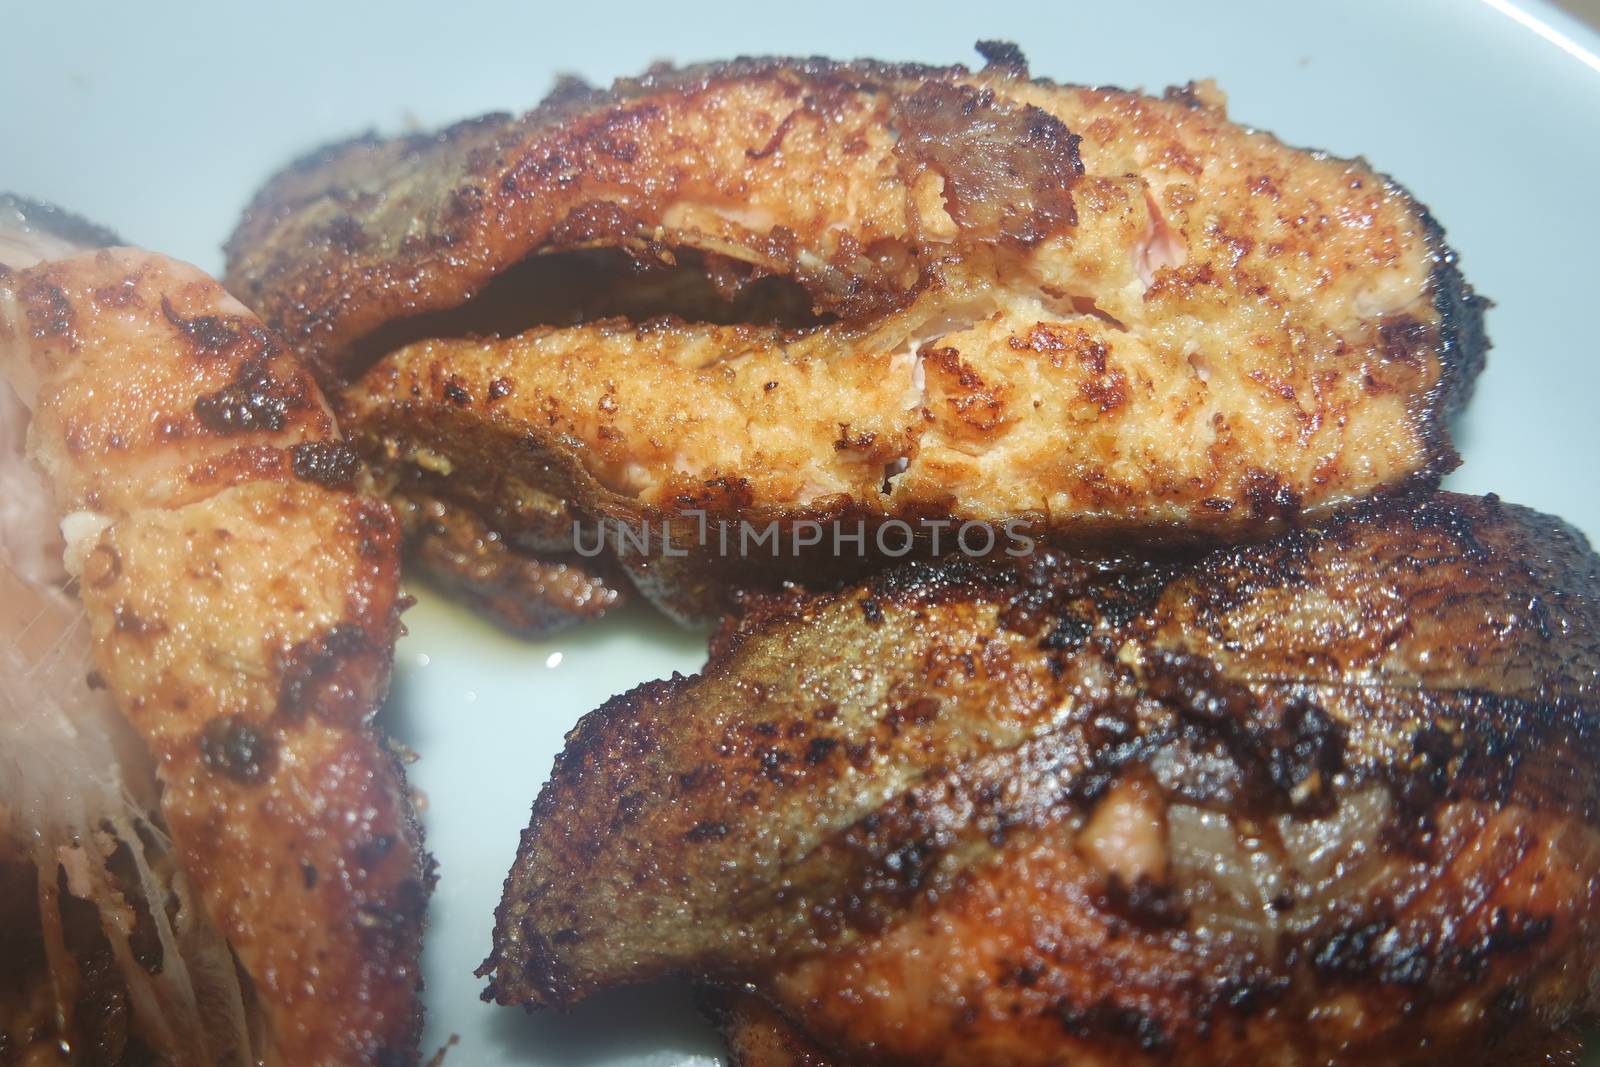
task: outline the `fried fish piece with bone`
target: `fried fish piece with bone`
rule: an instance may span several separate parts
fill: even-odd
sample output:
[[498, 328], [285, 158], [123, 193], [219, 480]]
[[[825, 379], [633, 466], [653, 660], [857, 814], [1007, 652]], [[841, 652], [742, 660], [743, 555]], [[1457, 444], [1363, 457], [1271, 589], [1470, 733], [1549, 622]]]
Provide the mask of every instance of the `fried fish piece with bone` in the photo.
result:
[[[88, 251], [32, 243], [25, 234], [9, 235], [0, 272], [0, 370], [29, 409], [28, 452], [49, 482], [92, 643], [94, 675], [153, 758], [160, 786], [159, 827], [201, 907], [238, 960], [265, 1021], [250, 1062], [307, 1066], [414, 1063], [420, 1023], [418, 956], [422, 914], [432, 877], [400, 766], [370, 722], [386, 691], [400, 612], [398, 524], [388, 505], [358, 487], [360, 462], [344, 444], [313, 377], [257, 319], [201, 271], [127, 247]], [[35, 206], [8, 199], [6, 209], [38, 216]], [[179, 1055], [172, 1062], [228, 1062]]]
[[[356, 446], [393, 481], [473, 511], [513, 545], [550, 510], [526, 504], [543, 493], [586, 517], [650, 523], [692, 509], [752, 520], [1022, 519], [1054, 538], [1250, 536], [1368, 495], [1429, 482], [1456, 463], [1445, 424], [1483, 363], [1481, 308], [1425, 209], [1368, 164], [1297, 149], [1229, 121], [1215, 89], [1198, 85], [1160, 97], [1031, 80], [1014, 48], [987, 44], [984, 70], [758, 59], [651, 73], [601, 94], [569, 85], [526, 117], [492, 116], [432, 135], [340, 145], [289, 168], [259, 194], [229, 245], [229, 284], [342, 389], [340, 414]], [[677, 563], [655, 551], [623, 555], [646, 593], [686, 614], [714, 612], [721, 588], [760, 579], [710, 551]], [[793, 562], [767, 562], [768, 581], [793, 573]], [[679, 543], [699, 543], [685, 521]]]
[[1560, 521], [1490, 499], [1446, 497], [1374, 505], [1276, 542], [1157, 562], [1040, 557], [1012, 570], [969, 561], [908, 566], [841, 592], [763, 597], [719, 635], [703, 675], [649, 683], [608, 703], [577, 726], [537, 802], [498, 911], [494, 952], [484, 967], [494, 999], [534, 1007], [566, 1005], [608, 986], [670, 974], [761, 995], [798, 1033], [737, 1013], [730, 1028], [754, 1061], [959, 1067], [1501, 1063], [1556, 1044], [1597, 1010], [1594, 956], [1600, 945], [1600, 778], [1600, 559]]

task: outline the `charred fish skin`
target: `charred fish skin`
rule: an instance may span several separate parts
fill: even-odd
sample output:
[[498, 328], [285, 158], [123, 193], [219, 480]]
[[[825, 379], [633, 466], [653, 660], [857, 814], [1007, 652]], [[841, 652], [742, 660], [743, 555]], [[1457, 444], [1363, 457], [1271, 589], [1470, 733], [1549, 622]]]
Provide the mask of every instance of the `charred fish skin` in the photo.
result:
[[419, 950], [424, 911], [433, 877], [402, 769], [370, 721], [387, 690], [403, 597], [398, 586], [400, 526], [388, 505], [372, 495], [312, 376], [259, 320], [197, 269], [131, 248], [91, 251], [0, 272], [0, 366], [33, 410], [28, 449], [51, 482], [93, 639], [96, 675], [153, 754], [162, 786], [161, 813], [179, 863], [235, 955], [266, 1015], [265, 1063], [338, 1065], [415, 1063], [421, 1022]]
[[837, 1062], [944, 1065], [1366, 1063], [1483, 1062], [1558, 1040], [1596, 1011], [1587, 969], [1600, 929], [1590, 890], [1600, 865], [1594, 725], [1600, 686], [1600, 566], [1581, 535], [1550, 518], [1493, 500], [1444, 495], [1401, 505], [1379, 502], [1271, 543], [1147, 561], [1045, 558], [1017, 569], [963, 563], [903, 568], [841, 592], [764, 598], [720, 634], [704, 674], [649, 684], [614, 700], [578, 725], [537, 803], [498, 912], [488, 995], [529, 1006], [566, 1004], [606, 986], [668, 974], [759, 992]]
[[[602, 93], [569, 84], [527, 117], [490, 116], [434, 136], [351, 142], [296, 165], [263, 188], [229, 245], [229, 281], [335, 385], [342, 419], [359, 450], [396, 482], [473, 511], [510, 544], [533, 539], [544, 514], [518, 514], [525, 494], [551, 496], [585, 521], [612, 520], [634, 530], [670, 523], [682, 558], [659, 548], [615, 553], [642, 594], [681, 617], [717, 617], [737, 587], [772, 587], [825, 559], [731, 554], [702, 539], [706, 519], [868, 528], [892, 521], [1019, 522], [1056, 543], [1258, 539], [1369, 496], [1430, 488], [1457, 463], [1447, 427], [1484, 363], [1483, 302], [1464, 280], [1435, 220], [1399, 186], [1364, 163], [1291, 148], [1230, 121], [1215, 87], [1195, 84], [1160, 98], [1030, 79], [1012, 50], [986, 46], [983, 70], [755, 59], [651, 74]], [[771, 288], [785, 279], [802, 295], [798, 311]], [[870, 552], [845, 579], [886, 565]], [[562, 289], [562, 270], [591, 279], [577, 290]]]

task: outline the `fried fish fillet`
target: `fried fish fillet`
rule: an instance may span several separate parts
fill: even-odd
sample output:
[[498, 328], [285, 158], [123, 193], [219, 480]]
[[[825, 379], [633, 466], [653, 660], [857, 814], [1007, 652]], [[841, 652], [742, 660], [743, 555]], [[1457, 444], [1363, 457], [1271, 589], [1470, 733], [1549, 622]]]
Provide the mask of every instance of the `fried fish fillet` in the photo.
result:
[[729, 588], [793, 576], [795, 560], [732, 559], [703, 541], [704, 517], [757, 522], [1019, 521], [1053, 539], [1251, 537], [1375, 493], [1430, 484], [1456, 463], [1446, 425], [1484, 361], [1481, 307], [1427, 211], [1368, 164], [1297, 149], [1229, 121], [1215, 89], [1198, 85], [1157, 97], [1030, 79], [1015, 48], [986, 44], [983, 70], [765, 59], [653, 72], [603, 93], [568, 84], [526, 117], [491, 116], [432, 135], [339, 145], [291, 167], [261, 190], [229, 244], [229, 285], [338, 386], [341, 419], [356, 446], [397, 486], [472, 510], [509, 545], [531, 552], [551, 499], [585, 522], [669, 523], [686, 555], [612, 545], [643, 592], [683, 615], [715, 613]]
[[267, 1029], [249, 1062], [344, 1067], [415, 1062], [420, 1026], [419, 934], [432, 877], [400, 766], [370, 721], [387, 689], [403, 598], [398, 589], [400, 530], [390, 507], [360, 487], [359, 461], [344, 444], [315, 380], [278, 339], [212, 280], [192, 267], [134, 249], [104, 249], [27, 263], [7, 244], [12, 266], [0, 265], [0, 369], [32, 412], [27, 449], [50, 483], [93, 647], [95, 677], [155, 760], [162, 823], [176, 861], [249, 980]]
[[607, 986], [669, 974], [761, 995], [798, 1033], [735, 1015], [737, 1035], [761, 1056], [924, 1067], [1499, 1063], [1558, 1046], [1598, 1008], [1593, 960], [1600, 945], [1600, 777], [1600, 563], [1582, 537], [1557, 520], [1490, 499], [1449, 496], [1374, 504], [1274, 542], [1158, 561], [1039, 557], [1011, 569], [969, 562], [910, 565], [840, 592], [763, 597], [719, 634], [703, 675], [644, 684], [581, 721], [537, 802], [498, 911], [488, 993], [505, 1004], [565, 1005]]

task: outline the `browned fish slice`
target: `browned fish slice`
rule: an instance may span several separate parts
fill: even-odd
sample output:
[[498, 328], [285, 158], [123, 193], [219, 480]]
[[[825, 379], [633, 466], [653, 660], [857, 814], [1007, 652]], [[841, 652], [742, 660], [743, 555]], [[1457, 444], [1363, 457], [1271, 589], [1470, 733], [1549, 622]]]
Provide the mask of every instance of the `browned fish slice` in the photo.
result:
[[266, 1018], [260, 1062], [312, 1067], [414, 1063], [420, 1029], [420, 935], [432, 876], [401, 767], [370, 721], [386, 692], [403, 599], [398, 588], [400, 530], [390, 507], [367, 491], [357, 458], [344, 446], [316, 383], [276, 337], [210, 279], [192, 267], [132, 249], [109, 249], [0, 269], [0, 369], [32, 410], [28, 454], [48, 474], [93, 644], [95, 676], [154, 758], [161, 788], [160, 815], [175, 860], [236, 957]]
[[613, 547], [647, 595], [683, 615], [716, 614], [731, 588], [811, 574], [827, 553], [730, 554], [701, 540], [702, 519], [865, 524], [869, 532], [891, 521], [1018, 522], [1059, 541], [1254, 537], [1369, 495], [1429, 484], [1456, 463], [1446, 425], [1484, 361], [1481, 308], [1427, 211], [1368, 164], [1296, 149], [1229, 121], [1215, 88], [1195, 85], [1160, 98], [1030, 80], [1015, 50], [989, 45], [982, 71], [768, 59], [656, 72], [601, 93], [570, 87], [524, 118], [490, 117], [431, 136], [344, 144], [293, 166], [262, 190], [229, 245], [229, 283], [341, 389], [340, 415], [357, 447], [397, 483], [475, 510], [511, 544], [531, 535], [520, 514], [527, 495], [553, 497], [586, 521], [673, 522], [678, 549]]
[[[602, 248], [628, 249], [644, 263], [680, 246], [728, 293], [770, 274], [794, 275], [829, 310], [859, 311], [900, 302], [920, 284], [915, 257], [931, 242], [947, 248], [960, 235], [1026, 249], [1075, 219], [1070, 187], [1081, 172], [1075, 139], [1055, 117], [1023, 100], [978, 86], [962, 69], [759, 59], [677, 70], [659, 68], [600, 93], [566, 80], [540, 108], [521, 118], [491, 114], [436, 134], [335, 145], [293, 164], [260, 191], [228, 245], [228, 283], [332, 377], [351, 378], [374, 341], [435, 335], [438, 316], [391, 329], [400, 320], [454, 309], [531, 253]], [[631, 309], [638, 289], [629, 284], [628, 294], [590, 298], [593, 308]], [[654, 298], [694, 304], [690, 289], [651, 287]], [[538, 300], [548, 277], [540, 274], [535, 312], [563, 316], [567, 309]], [[561, 287], [553, 294], [569, 305], [580, 295]]]
[[1596, 1011], [1592, 960], [1600, 938], [1600, 784], [1593, 769], [1600, 754], [1600, 564], [1583, 538], [1556, 520], [1489, 499], [1442, 496], [1367, 507], [1271, 543], [1153, 561], [1040, 557], [1011, 570], [968, 562], [910, 566], [841, 592], [765, 598], [719, 636], [704, 674], [648, 684], [611, 702], [577, 727], [537, 803], [498, 913], [489, 991], [504, 1003], [563, 1005], [604, 987], [669, 974], [756, 990], [820, 1046], [850, 1062], [949, 1067], [1044, 1067], [1055, 1064], [1487, 1064], [1565, 1033]]

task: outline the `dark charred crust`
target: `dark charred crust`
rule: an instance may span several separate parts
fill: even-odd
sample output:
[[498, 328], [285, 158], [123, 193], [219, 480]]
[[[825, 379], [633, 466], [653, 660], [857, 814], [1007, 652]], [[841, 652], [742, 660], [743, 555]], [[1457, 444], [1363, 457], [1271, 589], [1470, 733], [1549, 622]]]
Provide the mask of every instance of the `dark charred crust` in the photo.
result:
[[276, 711], [279, 716], [294, 718], [308, 711], [335, 718], [367, 713], [375, 703], [372, 693], [358, 682], [368, 673], [359, 664], [376, 653], [378, 646], [362, 624], [342, 623], [332, 627], [320, 637], [296, 643], [283, 658]]
[[290, 412], [309, 407], [312, 402], [307, 381], [297, 375], [287, 380], [275, 377], [268, 363], [261, 358], [248, 358], [241, 362], [233, 381], [221, 390], [198, 397], [193, 406], [194, 415], [205, 428], [220, 435], [281, 431], [287, 424]]
[[1334, 778], [1345, 769], [1346, 731], [1321, 708], [1305, 700], [1292, 703], [1269, 733], [1266, 761], [1269, 780], [1288, 798], [1291, 806], [1297, 811], [1325, 814], [1332, 809]]
[[804, 758], [807, 765], [816, 766], [826, 762], [833, 752], [837, 750], [841, 742], [837, 737], [820, 736], [811, 739], [808, 743]]
[[161, 305], [165, 318], [191, 342], [200, 355], [214, 355], [224, 353], [239, 341], [243, 333], [238, 320], [218, 315], [202, 315], [186, 319], [178, 313], [167, 296], [163, 295]]
[[1179, 654], [1155, 652], [1144, 657], [1140, 678], [1146, 693], [1153, 698], [1173, 704], [1186, 716], [1208, 727], [1245, 730], [1261, 710], [1259, 699], [1247, 686], [1224, 676], [1216, 664], [1210, 660]]
[[590, 84], [580, 76], [569, 73], [561, 73], [556, 76], [555, 83], [541, 103], [545, 106], [553, 109], [571, 105], [581, 105], [602, 91]]
[[1486, 364], [1490, 344], [1485, 328], [1484, 315], [1493, 302], [1479, 294], [1460, 272], [1457, 254], [1445, 244], [1445, 231], [1426, 209], [1420, 209], [1434, 249], [1435, 268], [1432, 280], [1435, 304], [1440, 320], [1440, 363], [1444, 371], [1438, 402], [1432, 405], [1432, 440], [1441, 457], [1437, 470], [1442, 475], [1457, 466], [1460, 459], [1448, 443], [1448, 420], [1459, 413], [1470, 399], [1475, 382]]
[[1093, 621], [1069, 610], [1063, 613], [1057, 618], [1049, 631], [1040, 641], [1041, 647], [1057, 651], [1072, 651], [1082, 646], [1094, 628]]
[[1405, 992], [1414, 1004], [1448, 997], [1482, 980], [1489, 968], [1503, 957], [1517, 957], [1537, 948], [1549, 939], [1553, 926], [1551, 916], [1515, 914], [1496, 907], [1481, 933], [1438, 943], [1386, 917], [1355, 927], [1337, 930], [1313, 948], [1312, 965], [1321, 975], [1349, 982], [1372, 980]]
[[1322, 709], [1302, 696], [1289, 696], [1281, 702], [1264, 698], [1249, 686], [1226, 679], [1216, 662], [1160, 652], [1145, 656], [1139, 675], [1147, 695], [1174, 705], [1200, 732], [1191, 731], [1188, 741], [1203, 748], [1215, 742], [1228, 752], [1245, 790], [1235, 800], [1246, 800], [1259, 811], [1293, 811], [1303, 814], [1326, 814], [1332, 804], [1334, 779], [1346, 770], [1346, 730]]
[[1107, 881], [1102, 895], [1097, 903], [1103, 910], [1123, 918], [1135, 925], [1149, 929], [1173, 929], [1181, 927], [1188, 921], [1190, 911], [1170, 886], [1157, 883], [1148, 877], [1142, 877], [1130, 884], [1114, 873]]
[[[409, 977], [408, 997], [394, 1014], [384, 1037], [373, 1036], [370, 1041], [402, 1057], [400, 1062], [410, 1064], [421, 1062], [420, 1047], [424, 1017], [422, 1004], [423, 982], [420, 964], [421, 945], [427, 924], [427, 907], [438, 880], [437, 863], [425, 847], [424, 833], [412, 800], [413, 794], [407, 781], [405, 763], [392, 748], [386, 748], [387, 767], [394, 777], [401, 800], [398, 830], [405, 845], [400, 861], [405, 875], [395, 883], [392, 892], [397, 902], [397, 912], [408, 917], [408, 925], [396, 931], [389, 943], [383, 971], [405, 986]], [[398, 629], [398, 614], [391, 619], [391, 631]], [[375, 744], [378, 738], [369, 732]]]
[[1028, 62], [1020, 47], [1014, 42], [998, 40], [979, 40], [975, 45], [976, 50], [984, 60], [987, 67], [999, 67], [1014, 72], [1019, 76], [1027, 77]]
[[239, 716], [229, 716], [209, 721], [200, 737], [199, 744], [202, 762], [208, 767], [244, 785], [259, 785], [270, 778], [276, 765], [277, 744], [271, 733]]
[[42, 277], [29, 276], [22, 286], [19, 295], [32, 335], [39, 338], [65, 338], [71, 336], [75, 315], [73, 306], [63, 290]]
[[1298, 514], [1301, 507], [1301, 496], [1282, 481], [1279, 475], [1274, 472], [1256, 469], [1249, 472], [1244, 490], [1244, 494], [1253, 515], [1258, 518], [1270, 520], [1287, 520]]
[[360, 470], [360, 458], [353, 450], [341, 443], [329, 441], [314, 441], [297, 444], [291, 450], [292, 469], [297, 477], [331, 489], [351, 489]]
[[357, 497], [352, 516], [352, 523], [358, 536], [357, 549], [359, 556], [377, 565], [391, 566], [401, 533], [401, 529], [394, 510], [384, 502], [373, 498]]
[[1071, 1036], [1082, 1039], [1099, 1038], [1108, 1036], [1130, 1042], [1143, 1052], [1151, 1053], [1165, 1050], [1172, 1043], [1159, 1020], [1136, 1008], [1120, 1005], [1106, 999], [1084, 1010], [1067, 1003], [1058, 1007], [1057, 1014], [1063, 1029]]
[[1433, 328], [1408, 314], [1385, 319], [1380, 323], [1379, 330], [1383, 355], [1388, 359], [1417, 364], [1430, 355], [1436, 339]]
[[[1429, 284], [1438, 321], [1433, 358], [1437, 360], [1441, 375], [1433, 390], [1412, 405], [1412, 415], [1427, 445], [1427, 463], [1399, 492], [1433, 489], [1442, 477], [1460, 466], [1460, 457], [1452, 442], [1450, 424], [1470, 400], [1477, 379], [1485, 367], [1491, 343], [1485, 329], [1485, 314], [1494, 302], [1478, 293], [1461, 272], [1458, 255], [1446, 242], [1446, 231], [1423, 204], [1414, 201], [1434, 259]], [[1395, 194], [1411, 198], [1405, 187], [1390, 176], [1378, 176]], [[1404, 350], [1416, 344], [1414, 335], [1401, 343]]]

